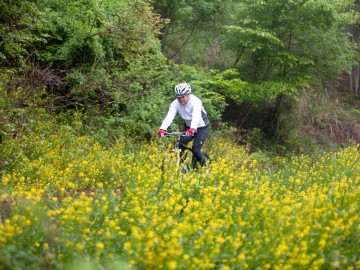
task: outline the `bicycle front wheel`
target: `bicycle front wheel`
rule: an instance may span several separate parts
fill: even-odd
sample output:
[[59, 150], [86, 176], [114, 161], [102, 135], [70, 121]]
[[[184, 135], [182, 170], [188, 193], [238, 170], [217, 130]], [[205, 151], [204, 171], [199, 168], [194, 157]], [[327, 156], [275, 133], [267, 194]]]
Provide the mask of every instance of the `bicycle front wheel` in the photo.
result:
[[170, 152], [166, 154], [162, 162], [161, 166], [161, 170], [164, 172], [169, 172], [174, 170], [174, 168], [178, 167], [180, 163], [180, 157], [178, 152], [176, 151], [170, 151]]

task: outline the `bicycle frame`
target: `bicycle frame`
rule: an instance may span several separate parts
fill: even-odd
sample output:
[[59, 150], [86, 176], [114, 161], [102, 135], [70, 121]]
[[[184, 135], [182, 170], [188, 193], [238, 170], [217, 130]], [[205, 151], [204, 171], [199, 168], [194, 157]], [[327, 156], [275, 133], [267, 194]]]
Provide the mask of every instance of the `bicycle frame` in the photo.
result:
[[[181, 136], [188, 136], [183, 132], [168, 132], [170, 133], [165, 133], [164, 137], [175, 137], [175, 139], [172, 144], [173, 148], [169, 151], [171, 152], [175, 152], [177, 156], [177, 162], [176, 160], [177, 166], [179, 166], [186, 160], [187, 154], [187, 150], [191, 152], [192, 154], [192, 158], [190, 168], [193, 169], [197, 168], [197, 164], [198, 162], [194, 156], [192, 148], [184, 144], [181, 144], [182, 146], [185, 150], [181, 157], [180, 140]], [[181, 168], [183, 173], [188, 173], [189, 169], [185, 163], [184, 166]], [[211, 163], [210, 159], [206, 153], [205, 155], [207, 160]]]
[[[179, 146], [180, 144], [180, 140], [181, 136], [185, 136], [184, 133], [185, 132], [168, 132], [170, 133], [165, 133], [164, 137], [173, 137], [176, 139], [172, 141], [172, 148], [170, 151], [170, 153], [175, 153], [177, 161], [176, 159], [177, 166], [181, 166], [179, 165], [184, 161], [186, 157], [186, 153], [183, 153], [183, 155], [181, 158], [181, 150]], [[187, 145], [182, 145], [184, 146], [186, 150], [188, 150], [192, 152], [192, 150], [191, 148], [186, 146]]]
[[[188, 136], [183, 132], [172, 132], [168, 133], [165, 133], [165, 137], [175, 136], [176, 138], [176, 143], [173, 143], [174, 147], [174, 149], [181, 149], [179, 148], [180, 142], [181, 135], [182, 136]], [[191, 151], [192, 153], [192, 149], [186, 145], [185, 144], [181, 144], [185, 149]]]

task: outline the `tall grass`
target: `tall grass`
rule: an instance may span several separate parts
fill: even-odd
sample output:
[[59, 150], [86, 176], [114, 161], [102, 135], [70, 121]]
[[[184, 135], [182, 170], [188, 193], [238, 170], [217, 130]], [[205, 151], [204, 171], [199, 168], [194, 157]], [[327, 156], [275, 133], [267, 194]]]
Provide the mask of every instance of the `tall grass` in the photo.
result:
[[175, 166], [162, 173], [161, 160], [167, 150], [167, 142], [160, 139], [140, 143], [130, 140], [129, 134], [119, 134], [119, 139], [111, 146], [102, 145], [95, 137], [81, 132], [81, 124], [66, 125], [54, 118], [35, 123], [15, 139], [8, 139], [0, 145], [2, 159], [0, 192], [0, 267], [11, 269], [224, 269], [360, 269], [360, 187], [360, 156], [356, 145], [338, 152], [312, 156], [299, 156], [291, 158], [276, 157], [267, 164], [261, 164], [256, 160], [251, 160], [245, 149], [234, 145], [224, 139], [208, 141], [206, 146], [213, 160], [211, 173], [194, 172], [184, 175]]

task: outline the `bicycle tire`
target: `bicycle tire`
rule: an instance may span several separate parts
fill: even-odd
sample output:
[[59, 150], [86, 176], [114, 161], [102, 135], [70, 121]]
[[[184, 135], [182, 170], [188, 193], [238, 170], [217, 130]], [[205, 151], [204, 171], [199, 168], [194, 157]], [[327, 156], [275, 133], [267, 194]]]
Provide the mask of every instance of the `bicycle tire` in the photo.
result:
[[205, 167], [206, 172], [210, 172], [211, 170], [211, 163], [212, 163], [210, 158], [208, 154], [207, 153], [203, 153], [203, 155], [206, 161], [205, 164], [206, 169]]
[[167, 156], [163, 158], [161, 166], [161, 170], [164, 172], [168, 170], [172, 170], [173, 166], [179, 164], [179, 158], [175, 152], [174, 151], [170, 151], [167, 155]]
[[205, 169], [208, 173], [210, 171], [211, 167], [211, 160], [208, 154], [204, 152], [202, 152], [203, 157], [205, 160], [205, 164], [202, 166], [198, 166], [200, 165], [199, 163], [194, 156], [193, 156], [191, 164], [191, 168], [194, 170], [198, 170], [200, 168], [205, 167]]

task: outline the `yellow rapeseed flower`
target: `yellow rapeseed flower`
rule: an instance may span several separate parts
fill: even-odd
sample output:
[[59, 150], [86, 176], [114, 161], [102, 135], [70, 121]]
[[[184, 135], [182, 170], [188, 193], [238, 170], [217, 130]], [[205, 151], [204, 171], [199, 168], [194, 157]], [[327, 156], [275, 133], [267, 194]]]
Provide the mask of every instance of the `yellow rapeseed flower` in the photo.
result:
[[105, 246], [102, 242], [97, 242], [96, 245], [97, 249], [102, 250], [106, 247]]
[[177, 262], [173, 260], [169, 262], [168, 263], [167, 265], [168, 269], [176, 269], [177, 265]]

